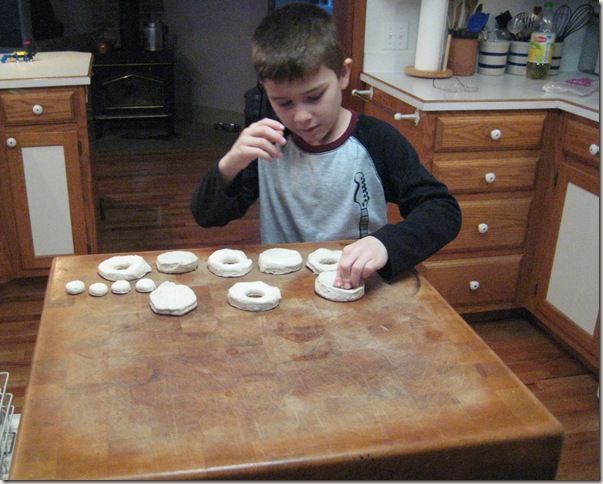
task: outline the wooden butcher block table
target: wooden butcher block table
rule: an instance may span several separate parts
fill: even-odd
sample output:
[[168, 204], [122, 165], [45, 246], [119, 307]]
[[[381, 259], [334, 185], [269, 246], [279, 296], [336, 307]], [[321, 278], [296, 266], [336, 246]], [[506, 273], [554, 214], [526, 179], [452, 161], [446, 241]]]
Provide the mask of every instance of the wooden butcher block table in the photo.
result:
[[[200, 259], [198, 270], [174, 276], [156, 271], [156, 252], [140, 253], [154, 269], [148, 276], [158, 284], [167, 280], [191, 286], [199, 300], [198, 308], [181, 317], [154, 314], [149, 307], [149, 295], [135, 292], [96, 298], [85, 293], [72, 297], [65, 292], [66, 283], [79, 278], [89, 285], [100, 280], [96, 266], [110, 255], [56, 257], [50, 275], [10, 478], [35, 480], [56, 479], [312, 478], [363, 479], [476, 478], [551, 479], [555, 476], [563, 440], [563, 427], [428, 283], [414, 271], [391, 285], [375, 275], [366, 280], [366, 296], [355, 302], [335, 303], [314, 294], [315, 275], [306, 268], [288, 275], [266, 275], [257, 270], [258, 255], [269, 246], [239, 246], [255, 262], [252, 272], [242, 278], [220, 278], [209, 272], [205, 262], [214, 249], [192, 250]], [[283, 298], [278, 308], [265, 312], [245, 312], [227, 304], [227, 289], [237, 282], [258, 280], [280, 288]], [[343, 242], [284, 245], [299, 251], [304, 259], [318, 247], [341, 249]]]

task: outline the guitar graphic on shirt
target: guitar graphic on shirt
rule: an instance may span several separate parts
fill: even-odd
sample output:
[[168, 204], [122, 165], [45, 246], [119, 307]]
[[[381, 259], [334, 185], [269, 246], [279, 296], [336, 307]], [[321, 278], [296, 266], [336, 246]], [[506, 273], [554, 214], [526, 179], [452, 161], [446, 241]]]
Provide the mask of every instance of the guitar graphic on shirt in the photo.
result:
[[366, 181], [363, 173], [359, 172], [354, 175], [354, 180], [357, 186], [354, 196], [354, 200], [360, 207], [361, 214], [359, 227], [360, 231], [360, 238], [365, 237], [368, 233], [369, 222], [368, 203], [370, 199], [366, 185]]

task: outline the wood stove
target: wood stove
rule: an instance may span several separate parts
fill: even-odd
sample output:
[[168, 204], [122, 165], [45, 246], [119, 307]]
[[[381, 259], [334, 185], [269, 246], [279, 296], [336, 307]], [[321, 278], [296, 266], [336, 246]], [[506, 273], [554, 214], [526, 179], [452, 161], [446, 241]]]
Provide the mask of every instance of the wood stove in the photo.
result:
[[97, 137], [102, 137], [106, 123], [110, 122], [123, 126], [141, 128], [151, 128], [162, 127], [170, 136], [174, 131], [173, 117], [174, 111], [174, 93], [173, 56], [166, 51], [148, 52], [141, 50], [117, 50], [94, 57], [91, 87], [92, 109]]
[[119, 12], [120, 36], [119, 47], [106, 53], [94, 55], [91, 85], [92, 111], [97, 137], [103, 137], [105, 125], [110, 122], [126, 128], [150, 128], [163, 127], [170, 136], [174, 131], [174, 63], [173, 54], [167, 51], [145, 51], [140, 41], [141, 27], [138, 12], [138, 0], [119, 0]]

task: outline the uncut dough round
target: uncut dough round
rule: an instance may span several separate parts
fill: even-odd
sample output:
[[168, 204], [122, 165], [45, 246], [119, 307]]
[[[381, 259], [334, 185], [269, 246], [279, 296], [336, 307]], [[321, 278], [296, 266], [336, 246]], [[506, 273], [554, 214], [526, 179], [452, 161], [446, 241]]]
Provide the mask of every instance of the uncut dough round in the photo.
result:
[[107, 285], [101, 282], [97, 282], [99, 283], [94, 283], [90, 286], [88, 291], [91, 296], [97, 297], [101, 297], [107, 295], [109, 291], [109, 289]]
[[281, 293], [279, 288], [267, 284], [261, 281], [253, 282], [240, 282], [235, 284], [229, 289], [227, 299], [229, 304], [239, 309], [247, 311], [266, 311], [274, 308], [279, 305], [281, 298]]
[[156, 265], [159, 272], [171, 274], [178, 274], [190, 272], [198, 268], [198, 258], [194, 253], [185, 251], [170, 251], [158, 255], [156, 259]]
[[358, 288], [348, 289], [337, 288], [333, 286], [335, 279], [336, 271], [326, 271], [320, 273], [317, 277], [315, 283], [315, 290], [317, 294], [326, 299], [337, 302], [350, 302], [360, 299], [365, 294], [364, 282], [361, 281], [361, 284]]
[[150, 293], [150, 306], [154, 313], [168, 315], [181, 316], [191, 311], [197, 307], [197, 297], [193, 290], [188, 286], [174, 283], [170, 281], [166, 281], [160, 285], [157, 289]]
[[221, 277], [240, 277], [250, 272], [252, 268], [252, 260], [248, 258], [243, 251], [230, 249], [219, 249], [211, 254], [208, 259], [208, 267], [211, 272]]
[[148, 278], [144, 278], [137, 281], [135, 286], [137, 291], [141, 293], [148, 293], [153, 291], [156, 289], [156, 285], [154, 281], [152, 279]]
[[332, 271], [336, 270], [340, 258], [342, 254], [342, 250], [331, 250], [323, 248], [320, 248], [308, 255], [306, 266], [316, 274], [327, 271]]
[[111, 285], [111, 289], [112, 293], [120, 295], [129, 293], [131, 289], [131, 284], [126, 280], [118, 280], [120, 281], [116, 281]]
[[100, 263], [98, 267], [98, 274], [105, 279], [112, 281], [125, 280], [132, 280], [139, 279], [152, 270], [151, 266], [140, 256], [136, 255], [127, 255], [123, 256], [114, 256]]
[[272, 248], [266, 250], [259, 255], [258, 263], [260, 272], [272, 274], [285, 274], [298, 271], [303, 265], [303, 259], [299, 252], [295, 250], [282, 248]]
[[76, 295], [80, 294], [84, 292], [86, 288], [84, 282], [80, 280], [73, 280], [75, 281], [71, 281], [66, 284], [66, 292], [71, 295]]

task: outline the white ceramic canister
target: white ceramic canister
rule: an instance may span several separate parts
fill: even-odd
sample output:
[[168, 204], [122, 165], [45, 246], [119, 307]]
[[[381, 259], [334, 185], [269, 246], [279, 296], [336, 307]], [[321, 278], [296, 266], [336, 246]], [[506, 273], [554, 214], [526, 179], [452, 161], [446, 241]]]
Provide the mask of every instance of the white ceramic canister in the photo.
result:
[[564, 42], [559, 43], [555, 42], [553, 45], [551, 65], [549, 71], [549, 75], [554, 75], [559, 74], [560, 70], [561, 59], [563, 54]]
[[485, 75], [503, 75], [506, 68], [510, 41], [503, 40], [501, 41], [487, 41], [481, 41], [479, 46], [478, 73]]
[[526, 65], [530, 46], [530, 42], [511, 41], [508, 54], [506, 72], [515, 75], [526, 75]]

